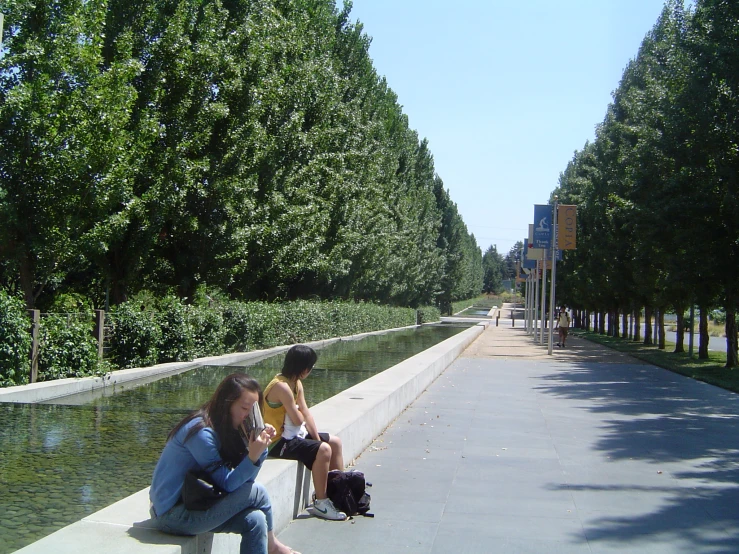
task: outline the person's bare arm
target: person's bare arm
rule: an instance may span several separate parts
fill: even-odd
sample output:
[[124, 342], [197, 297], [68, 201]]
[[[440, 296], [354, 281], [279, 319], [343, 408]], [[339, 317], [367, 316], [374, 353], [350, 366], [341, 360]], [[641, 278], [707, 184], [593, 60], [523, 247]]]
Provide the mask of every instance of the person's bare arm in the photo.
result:
[[315, 440], [320, 440], [317, 428], [314, 420], [310, 412], [305, 399], [303, 387], [301, 381], [298, 381], [298, 394], [297, 401], [299, 410], [304, 417], [304, 419], [309, 436]]

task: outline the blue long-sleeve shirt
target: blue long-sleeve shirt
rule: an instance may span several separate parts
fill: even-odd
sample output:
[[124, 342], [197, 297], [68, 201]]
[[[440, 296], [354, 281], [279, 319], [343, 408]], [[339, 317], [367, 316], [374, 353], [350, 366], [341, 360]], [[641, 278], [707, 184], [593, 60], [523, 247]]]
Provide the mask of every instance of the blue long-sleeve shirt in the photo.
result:
[[154, 471], [149, 495], [156, 514], [163, 515], [179, 501], [185, 477], [189, 470], [203, 468], [208, 470], [216, 484], [225, 491], [232, 492], [245, 483], [255, 479], [267, 454], [266, 450], [255, 465], [247, 455], [235, 468], [231, 469], [225, 466], [219, 452], [220, 442], [214, 430], [205, 426], [185, 442], [185, 438], [192, 427], [203, 419], [196, 417], [180, 429], [167, 443], [164, 448]]

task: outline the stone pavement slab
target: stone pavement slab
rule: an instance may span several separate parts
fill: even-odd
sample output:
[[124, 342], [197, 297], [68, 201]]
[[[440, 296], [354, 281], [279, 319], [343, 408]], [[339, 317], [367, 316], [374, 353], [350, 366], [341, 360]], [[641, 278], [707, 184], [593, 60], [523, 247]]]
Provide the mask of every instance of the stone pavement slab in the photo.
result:
[[568, 338], [568, 349], [556, 349], [551, 357], [520, 328], [490, 326], [356, 461], [355, 466], [374, 484], [370, 491], [375, 519], [358, 517], [346, 522], [327, 522], [303, 514], [282, 532], [279, 539], [306, 554], [341, 553], [593, 553], [627, 552], [650, 553], [739, 553], [739, 396], [649, 365], [575, 337]]

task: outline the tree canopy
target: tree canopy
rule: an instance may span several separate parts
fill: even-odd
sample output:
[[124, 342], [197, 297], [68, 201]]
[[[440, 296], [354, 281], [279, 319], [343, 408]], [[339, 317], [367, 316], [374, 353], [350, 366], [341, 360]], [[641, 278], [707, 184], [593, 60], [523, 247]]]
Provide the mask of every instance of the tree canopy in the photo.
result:
[[107, 293], [114, 304], [143, 289], [189, 297], [205, 282], [241, 299], [345, 298], [412, 306], [449, 302], [478, 295], [483, 283], [482, 253], [435, 170], [429, 145], [411, 128], [394, 92], [374, 68], [369, 53], [370, 40], [361, 23], [350, 20], [351, 2], [338, 9], [332, 0], [9, 0], [4, 8], [5, 28], [0, 70], [0, 284], [9, 291], [24, 295], [27, 307], [50, 304], [61, 291], [86, 294], [100, 307]]
[[[653, 29], [645, 36], [637, 56], [628, 64], [594, 141], [578, 151], [561, 175], [556, 193], [561, 203], [578, 204], [578, 249], [565, 254], [558, 281], [559, 295], [572, 307], [590, 310], [627, 313], [646, 307], [647, 312], [674, 310], [680, 317], [691, 304], [698, 304], [703, 315], [718, 305], [726, 310], [727, 367], [738, 365], [735, 315], [739, 298], [739, 283], [735, 277], [739, 266], [739, 193], [737, 177], [739, 165], [739, 4], [717, 0], [699, 0], [688, 10], [681, 0], [668, 0]], [[700, 356], [707, 357], [707, 340], [701, 340]]]

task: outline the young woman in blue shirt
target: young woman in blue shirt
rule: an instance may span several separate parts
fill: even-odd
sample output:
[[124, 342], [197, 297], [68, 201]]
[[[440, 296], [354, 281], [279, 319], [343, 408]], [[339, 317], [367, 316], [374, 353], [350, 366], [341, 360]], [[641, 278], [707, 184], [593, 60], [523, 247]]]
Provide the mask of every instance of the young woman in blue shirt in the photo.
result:
[[[268, 495], [263, 486], [254, 481], [267, 455], [267, 447], [276, 431], [269, 425], [257, 436], [251, 437], [247, 446], [238, 431], [238, 426], [251, 411], [253, 404], [262, 400], [262, 391], [257, 381], [240, 372], [225, 378], [217, 388], [212, 398], [199, 409], [182, 420], [171, 432], [155, 469], [150, 490], [151, 516], [158, 529], [166, 533], [181, 535], [194, 535], [206, 532], [228, 532], [242, 534], [240, 554], [290, 554], [296, 552], [280, 542], [274, 535], [272, 509]], [[228, 493], [207, 510], [187, 510], [181, 499], [181, 492], [188, 470], [206, 470], [218, 486]]]

